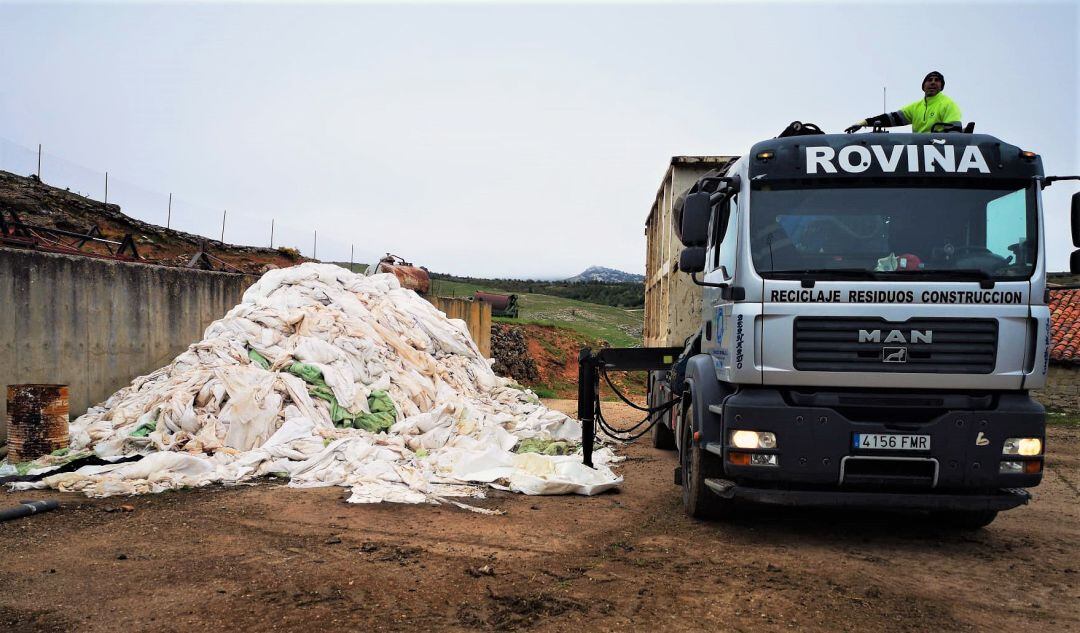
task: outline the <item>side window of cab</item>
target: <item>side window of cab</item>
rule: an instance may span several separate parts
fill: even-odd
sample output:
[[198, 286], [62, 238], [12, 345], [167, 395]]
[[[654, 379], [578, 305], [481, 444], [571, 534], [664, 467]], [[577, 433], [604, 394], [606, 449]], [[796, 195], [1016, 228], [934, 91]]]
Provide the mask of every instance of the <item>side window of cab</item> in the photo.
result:
[[712, 220], [710, 240], [713, 245], [710, 261], [712, 270], [723, 268], [725, 278], [731, 278], [734, 274], [737, 233], [738, 201], [738, 194], [719, 204]]

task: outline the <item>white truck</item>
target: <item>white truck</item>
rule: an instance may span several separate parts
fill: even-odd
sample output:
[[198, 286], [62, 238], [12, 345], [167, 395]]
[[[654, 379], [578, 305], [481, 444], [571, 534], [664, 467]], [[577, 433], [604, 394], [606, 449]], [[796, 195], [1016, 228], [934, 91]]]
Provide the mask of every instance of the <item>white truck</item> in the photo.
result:
[[[676, 482], [681, 484], [685, 509], [693, 517], [732, 515], [742, 501], [801, 506], [844, 506], [929, 511], [958, 526], [982, 527], [999, 512], [1026, 503], [1043, 474], [1044, 408], [1028, 394], [1046, 383], [1049, 344], [1045, 235], [1041, 190], [1058, 178], [1044, 178], [1040, 156], [986, 135], [966, 133], [829, 135], [795, 124], [779, 137], [758, 143], [743, 157], [678, 157], [673, 160], [647, 224], [646, 349], [583, 351], [578, 411], [590, 443], [593, 423], [603, 424], [595, 394], [599, 376], [607, 369], [650, 369], [649, 400], [654, 445], [679, 450]], [[1073, 241], [1080, 247], [1080, 196], [1072, 200]], [[1071, 260], [1074, 273], [1080, 265], [1080, 250]]]

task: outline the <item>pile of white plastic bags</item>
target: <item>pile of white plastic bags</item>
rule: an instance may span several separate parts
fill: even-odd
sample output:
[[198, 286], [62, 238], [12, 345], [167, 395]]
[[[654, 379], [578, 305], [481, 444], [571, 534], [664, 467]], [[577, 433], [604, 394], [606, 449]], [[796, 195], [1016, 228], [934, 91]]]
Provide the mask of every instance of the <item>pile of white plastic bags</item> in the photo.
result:
[[413, 291], [401, 288], [393, 274], [361, 276], [334, 265], [307, 263], [269, 272], [245, 292], [242, 302], [206, 329], [205, 336], [167, 366], [136, 380], [70, 424], [71, 447], [65, 456], [43, 458], [27, 472], [42, 473], [76, 456], [93, 454], [109, 463], [43, 477], [40, 481], [15, 484], [17, 488], [47, 487], [99, 496], [146, 493], [218, 483], [233, 484], [267, 476], [286, 477], [294, 487], [345, 486], [351, 488], [350, 502], [441, 502], [453, 497], [483, 496], [485, 485], [530, 494], [597, 494], [622, 482], [607, 466], [615, 459], [609, 448], [595, 454], [596, 469], [585, 467], [575, 449], [581, 435], [580, 423], [542, 405], [532, 393], [494, 374], [461, 321], [450, 319]]

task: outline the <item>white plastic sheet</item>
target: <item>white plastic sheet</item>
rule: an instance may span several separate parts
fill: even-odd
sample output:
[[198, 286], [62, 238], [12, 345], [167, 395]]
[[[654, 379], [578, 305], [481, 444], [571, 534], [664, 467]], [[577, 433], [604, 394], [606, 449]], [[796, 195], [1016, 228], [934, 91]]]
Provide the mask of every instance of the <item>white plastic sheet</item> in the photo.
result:
[[[614, 459], [609, 448], [596, 451], [596, 470], [583, 467], [580, 455], [556, 456], [514, 453], [520, 439], [581, 440], [580, 423], [541, 404], [535, 396], [494, 375], [461, 321], [451, 320], [412, 291], [401, 288], [393, 275], [359, 276], [335, 265], [308, 264], [271, 271], [245, 292], [243, 301], [205, 331], [205, 336], [167, 366], [136, 380], [71, 424], [72, 450], [90, 449], [106, 460], [145, 454], [138, 462], [84, 468], [16, 487], [49, 487], [97, 496], [145, 493], [217, 483], [236, 483], [271, 474], [287, 476], [292, 486], [350, 486], [352, 502], [440, 502], [448, 497], [483, 496], [482, 484], [532, 494], [596, 494], [622, 483], [607, 465]], [[340, 406], [353, 413], [367, 412], [367, 396], [377, 389], [388, 392], [397, 410], [397, 420], [386, 434], [333, 426], [327, 401], [309, 396], [307, 383], [285, 370], [295, 361], [318, 367]], [[249, 350], [255, 350], [271, 364], [269, 371], [249, 360]], [[143, 436], [132, 435], [140, 426], [154, 429]]]

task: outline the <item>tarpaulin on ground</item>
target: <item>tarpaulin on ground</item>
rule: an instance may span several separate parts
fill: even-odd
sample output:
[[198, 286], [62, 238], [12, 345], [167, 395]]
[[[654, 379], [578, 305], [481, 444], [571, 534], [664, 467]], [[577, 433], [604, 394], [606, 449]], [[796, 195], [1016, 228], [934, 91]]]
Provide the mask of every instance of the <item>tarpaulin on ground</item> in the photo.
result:
[[[98, 496], [145, 493], [217, 483], [237, 483], [268, 475], [286, 476], [294, 487], [342, 485], [352, 488], [351, 502], [434, 502], [454, 496], [483, 496], [483, 484], [530, 494], [596, 494], [622, 482], [607, 466], [613, 459], [610, 449], [598, 450], [595, 470], [583, 466], [580, 454], [562, 454], [581, 440], [580, 422], [542, 405], [534, 395], [495, 375], [460, 321], [450, 319], [412, 291], [401, 288], [392, 273], [365, 277], [333, 265], [308, 263], [267, 273], [245, 293], [242, 301], [169, 365], [139, 378], [70, 424], [71, 454], [91, 453], [106, 461], [143, 455], [134, 462], [90, 466], [15, 485], [20, 488], [47, 487]], [[35, 469], [51, 467], [47, 457], [34, 464]]]

